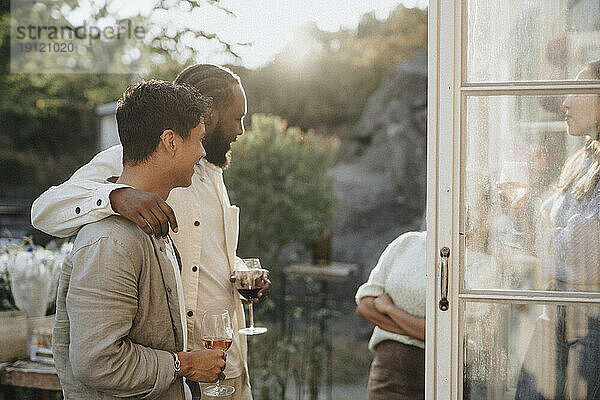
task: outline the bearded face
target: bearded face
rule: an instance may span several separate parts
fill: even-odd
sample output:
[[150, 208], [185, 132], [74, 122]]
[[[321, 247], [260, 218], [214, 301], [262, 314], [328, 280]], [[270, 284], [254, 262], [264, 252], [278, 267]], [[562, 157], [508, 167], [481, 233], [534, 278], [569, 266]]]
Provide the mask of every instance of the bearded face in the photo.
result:
[[230, 156], [231, 143], [237, 140], [237, 137], [243, 134], [245, 130], [244, 125], [244, 118], [247, 112], [246, 97], [242, 87], [240, 85], [236, 85], [231, 88], [231, 101], [227, 105], [220, 109], [215, 110], [214, 116], [217, 120], [215, 127], [212, 132], [208, 132], [204, 145], [207, 154], [205, 158], [211, 163], [224, 169], [228, 167]]
[[208, 134], [203, 144], [206, 151], [205, 159], [209, 162], [223, 169], [227, 168], [230, 162], [231, 146], [231, 140], [224, 134], [222, 121], [219, 121], [212, 132]]

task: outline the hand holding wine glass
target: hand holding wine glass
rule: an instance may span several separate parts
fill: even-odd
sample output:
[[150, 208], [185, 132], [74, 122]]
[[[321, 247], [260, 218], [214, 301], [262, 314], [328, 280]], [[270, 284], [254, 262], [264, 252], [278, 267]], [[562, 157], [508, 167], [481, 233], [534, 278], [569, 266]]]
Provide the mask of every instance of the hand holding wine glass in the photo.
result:
[[[233, 338], [233, 331], [228, 310], [217, 313], [205, 312], [202, 319], [202, 326], [201, 331], [202, 333], [201, 340], [205, 349], [217, 349], [226, 352], [231, 346]], [[235, 388], [227, 385], [221, 385], [218, 379], [216, 384], [208, 386], [203, 390], [204, 395], [215, 397], [221, 397], [228, 396], [235, 392]]]
[[527, 162], [521, 161], [509, 161], [507, 160], [503, 162], [499, 178], [496, 184], [497, 188], [503, 215], [499, 223], [499, 239], [501, 243], [513, 248], [523, 249], [526, 244], [528, 229], [526, 222], [526, 206], [531, 190], [529, 183], [529, 167]]
[[178, 352], [176, 353], [180, 361], [180, 370], [177, 376], [183, 376], [193, 381], [200, 382], [215, 382], [219, 379], [224, 379], [223, 369], [225, 368], [225, 353], [219, 350], [198, 350], [190, 352]]
[[[252, 302], [256, 303], [264, 301], [268, 297], [270, 293], [271, 286], [271, 282], [268, 275], [268, 269], [267, 273], [263, 275], [262, 279], [255, 283], [255, 287], [252, 292], [250, 296], [244, 295], [243, 291], [238, 291], [248, 302]], [[253, 263], [257, 263], [254, 268], [261, 268], [259, 259], [245, 259], [243, 260], [238, 258], [235, 262], [235, 267], [234, 273], [230, 277], [230, 282], [235, 285], [236, 280], [237, 280], [235, 272], [240, 270], [243, 271], [249, 269], [246, 263], [247, 261], [249, 265], [253, 265]], [[258, 295], [255, 294], [257, 287], [258, 289]]]
[[259, 259], [252, 258], [250, 259], [244, 259], [243, 265], [237, 265], [231, 280], [237, 290], [249, 303], [250, 326], [239, 330], [240, 334], [253, 335], [262, 334], [266, 332], [267, 328], [254, 326], [254, 319], [253, 304], [259, 297], [259, 293], [268, 280], [268, 270], [261, 268]]
[[498, 188], [498, 194], [500, 198], [503, 209], [520, 209], [526, 204], [527, 196], [530, 192], [529, 179], [529, 170], [527, 162], [513, 161], [504, 161], [502, 167], [499, 178], [496, 184]]

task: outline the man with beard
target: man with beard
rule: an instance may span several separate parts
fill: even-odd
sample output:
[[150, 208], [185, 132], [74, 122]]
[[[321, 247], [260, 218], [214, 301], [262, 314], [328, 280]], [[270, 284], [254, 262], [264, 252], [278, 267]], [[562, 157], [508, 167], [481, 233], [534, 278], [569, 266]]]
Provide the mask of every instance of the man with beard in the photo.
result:
[[[86, 225], [79, 232], [74, 242], [73, 249], [62, 268], [56, 303], [56, 318], [53, 334], [53, 355], [65, 399], [114, 399], [126, 397], [183, 400], [192, 398], [181, 376], [197, 381], [217, 381], [225, 367], [225, 352], [206, 350], [185, 353], [187, 337], [184, 327], [185, 315], [179, 262], [171, 240], [156, 239], [143, 233], [133, 222], [116, 215]], [[196, 163], [205, 153], [202, 143], [205, 133], [204, 120], [210, 109], [210, 103], [193, 87], [152, 80], [130, 86], [118, 101], [116, 114], [119, 135], [123, 145], [123, 171], [118, 181], [166, 198], [174, 187], [190, 186]]]
[[[244, 133], [244, 118], [247, 110], [245, 93], [238, 77], [226, 68], [208, 64], [196, 64], [182, 71], [175, 80], [175, 84], [188, 84], [195, 87], [204, 95], [212, 98], [213, 106], [212, 114], [206, 123], [205, 158], [196, 165], [190, 187], [174, 189], [165, 202], [156, 195], [113, 182], [122, 172], [122, 146], [118, 145], [101, 152], [63, 184], [48, 189], [32, 204], [32, 224], [38, 229], [54, 236], [65, 237], [75, 234], [82, 226], [118, 213], [137, 224], [145, 233], [164, 238], [169, 232], [169, 225], [174, 233], [173, 240], [180, 253], [188, 335], [188, 347], [192, 350], [201, 348], [201, 320], [204, 310], [227, 309], [232, 317], [234, 331], [233, 346], [229, 349], [224, 383], [236, 387], [233, 399], [252, 400], [248, 374], [246, 337], [237, 333], [245, 324], [243, 306], [229, 279], [235, 263], [238, 232], [239, 209], [230, 204], [222, 174], [228, 164], [231, 143]], [[262, 300], [271, 288], [268, 281], [259, 294]]]

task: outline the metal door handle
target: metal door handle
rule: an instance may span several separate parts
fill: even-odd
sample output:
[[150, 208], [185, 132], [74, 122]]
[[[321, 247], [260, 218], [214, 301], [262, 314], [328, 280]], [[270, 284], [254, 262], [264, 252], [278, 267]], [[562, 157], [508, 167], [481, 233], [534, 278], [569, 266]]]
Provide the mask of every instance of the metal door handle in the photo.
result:
[[440, 252], [441, 261], [440, 266], [440, 294], [439, 309], [442, 311], [447, 311], [449, 307], [448, 294], [448, 262], [450, 254], [450, 249], [447, 247], [443, 247]]

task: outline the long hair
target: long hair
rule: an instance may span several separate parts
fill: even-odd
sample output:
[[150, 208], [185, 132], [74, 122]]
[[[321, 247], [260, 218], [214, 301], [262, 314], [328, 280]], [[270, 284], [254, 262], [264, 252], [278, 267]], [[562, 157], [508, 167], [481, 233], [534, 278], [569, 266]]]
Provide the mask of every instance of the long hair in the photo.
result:
[[175, 78], [174, 83], [179, 84], [187, 84], [196, 88], [205, 96], [211, 97], [215, 108], [220, 110], [231, 101], [233, 91], [232, 88], [236, 85], [241, 85], [240, 79], [237, 75], [227, 68], [211, 64], [196, 64], [186, 68]]
[[[591, 196], [600, 179], [600, 145], [599, 136], [600, 132], [595, 132], [595, 137], [588, 139], [585, 146], [568, 159], [563, 168], [559, 181], [558, 188], [560, 192], [565, 193], [571, 190], [577, 201], [581, 201]], [[593, 79], [600, 80], [600, 59], [587, 64], [585, 70], [589, 72]], [[592, 158], [592, 161], [585, 171], [586, 159]], [[597, 125], [596, 130], [599, 130]]]

